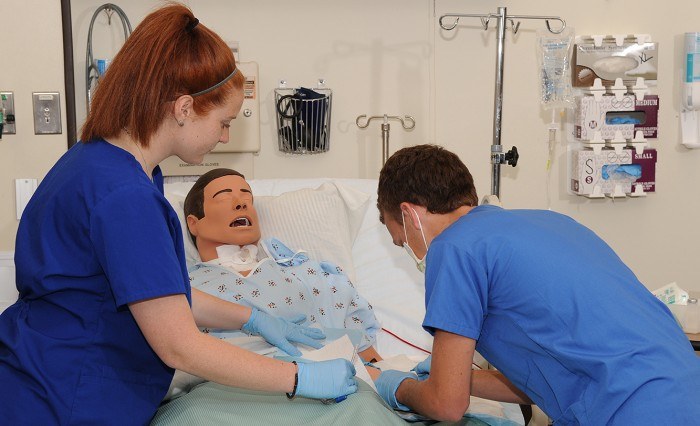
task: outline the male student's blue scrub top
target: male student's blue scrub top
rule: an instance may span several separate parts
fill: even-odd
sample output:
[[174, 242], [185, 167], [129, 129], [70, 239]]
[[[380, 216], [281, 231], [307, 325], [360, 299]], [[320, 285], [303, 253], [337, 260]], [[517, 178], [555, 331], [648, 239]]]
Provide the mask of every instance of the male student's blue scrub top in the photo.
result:
[[190, 294], [181, 229], [176, 214], [163, 195], [163, 179], [157, 167], [153, 183], [131, 154], [104, 141], [75, 144], [60, 160], [43, 180], [23, 213], [16, 240], [15, 263], [19, 300], [0, 315], [0, 423], [41, 425], [56, 424], [143, 424], [148, 422], [168, 388], [174, 371], [161, 361], [145, 340], [128, 308], [129, 303], [170, 294]]
[[557, 424], [620, 425], [645, 424], [697, 424], [700, 420], [700, 359], [693, 352], [689, 342], [667, 308], [650, 293], [604, 241], [569, 217], [552, 212], [529, 210], [505, 210], [495, 206], [480, 206], [472, 210], [449, 227], [431, 243], [426, 260], [426, 314], [423, 326], [430, 332], [440, 329], [476, 340], [478, 351], [549, 415]]

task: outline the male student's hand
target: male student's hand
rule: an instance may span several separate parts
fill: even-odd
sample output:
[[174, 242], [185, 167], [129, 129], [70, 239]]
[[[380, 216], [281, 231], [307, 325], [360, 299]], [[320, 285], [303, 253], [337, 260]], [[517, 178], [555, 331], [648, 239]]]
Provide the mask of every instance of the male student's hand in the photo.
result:
[[432, 356], [430, 355], [424, 360], [417, 364], [411, 371], [414, 371], [417, 375], [419, 380], [423, 380], [427, 379], [430, 373]]
[[418, 380], [418, 376], [413, 372], [407, 372], [395, 370], [383, 370], [379, 378], [375, 381], [375, 385], [379, 394], [391, 408], [406, 411], [410, 411], [410, 408], [398, 402], [395, 395], [398, 388], [403, 381], [407, 379], [411, 379]]

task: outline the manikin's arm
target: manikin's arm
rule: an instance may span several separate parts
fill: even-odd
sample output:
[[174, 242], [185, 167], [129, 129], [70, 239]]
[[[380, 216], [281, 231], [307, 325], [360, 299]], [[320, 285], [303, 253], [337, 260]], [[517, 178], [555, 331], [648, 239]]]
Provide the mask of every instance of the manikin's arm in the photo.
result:
[[512, 385], [501, 373], [489, 371], [472, 371], [471, 367], [475, 348], [475, 340], [447, 332], [437, 330], [434, 337], [432, 360], [429, 378], [423, 382], [410, 379], [402, 381], [396, 392], [396, 399], [401, 403], [424, 415], [436, 420], [447, 420], [456, 421], [463, 416], [469, 405], [470, 395], [506, 402], [523, 403], [532, 403], [529, 399]]
[[[358, 353], [363, 361], [368, 362], [373, 362], [380, 361], [383, 359], [372, 345], [365, 350]], [[372, 366], [366, 366], [366, 369], [370, 376], [372, 380], [377, 380], [377, 379], [382, 371]]]
[[383, 359], [376, 350], [373, 346], [369, 347], [363, 351], [359, 352], [361, 359], [367, 362], [373, 362], [380, 361]]

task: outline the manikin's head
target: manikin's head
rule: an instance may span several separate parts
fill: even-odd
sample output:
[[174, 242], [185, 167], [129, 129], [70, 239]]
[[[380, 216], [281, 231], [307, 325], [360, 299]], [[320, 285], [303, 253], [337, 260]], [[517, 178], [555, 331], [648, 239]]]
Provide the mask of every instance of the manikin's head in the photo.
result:
[[261, 235], [257, 213], [253, 204], [253, 195], [250, 188], [243, 175], [235, 170], [220, 168], [208, 172], [201, 176], [195, 183], [185, 199], [184, 211], [190, 235], [199, 252], [202, 261], [208, 261], [218, 258], [216, 247], [223, 245], [238, 245], [257, 244], [260, 239]]

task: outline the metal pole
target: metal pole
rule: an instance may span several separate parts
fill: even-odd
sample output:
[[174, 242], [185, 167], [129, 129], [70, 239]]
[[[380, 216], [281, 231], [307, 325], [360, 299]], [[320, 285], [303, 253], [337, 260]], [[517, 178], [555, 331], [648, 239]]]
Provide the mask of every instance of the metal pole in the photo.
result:
[[[491, 147], [492, 181], [491, 194], [500, 197], [500, 165], [504, 162], [513, 166], [517, 165], [518, 155], [516, 147], [514, 147], [504, 155], [501, 143], [502, 105], [503, 87], [504, 49], [506, 21], [510, 20], [514, 35], [517, 31], [520, 23], [514, 21], [521, 19], [539, 19], [544, 20], [548, 31], [554, 34], [561, 34], [566, 27], [566, 22], [558, 16], [525, 16], [516, 15], [508, 17], [506, 7], [498, 7], [498, 14], [448, 14], [440, 16], [439, 23], [441, 28], [448, 31], [455, 29], [461, 17], [480, 18], [483, 29], [488, 30], [490, 19], [498, 18], [497, 27], [497, 57], [495, 91], [494, 101], [493, 140]], [[552, 29], [549, 21], [559, 21], [561, 25], [559, 29]], [[454, 19], [451, 25], [445, 23], [445, 17]]]
[[[389, 142], [390, 124], [386, 122], [381, 124], [383, 144], [382, 149], [382, 164], [385, 164], [388, 158], [389, 148]], [[387, 119], [385, 115], [385, 120]]]
[[499, 7], [498, 12], [497, 35], [497, 51], [496, 74], [494, 104], [494, 117], [493, 140], [491, 151], [492, 173], [492, 194], [500, 197], [500, 154], [502, 153], [501, 136], [502, 109], [503, 87], [504, 52], [506, 23], [506, 7]]

